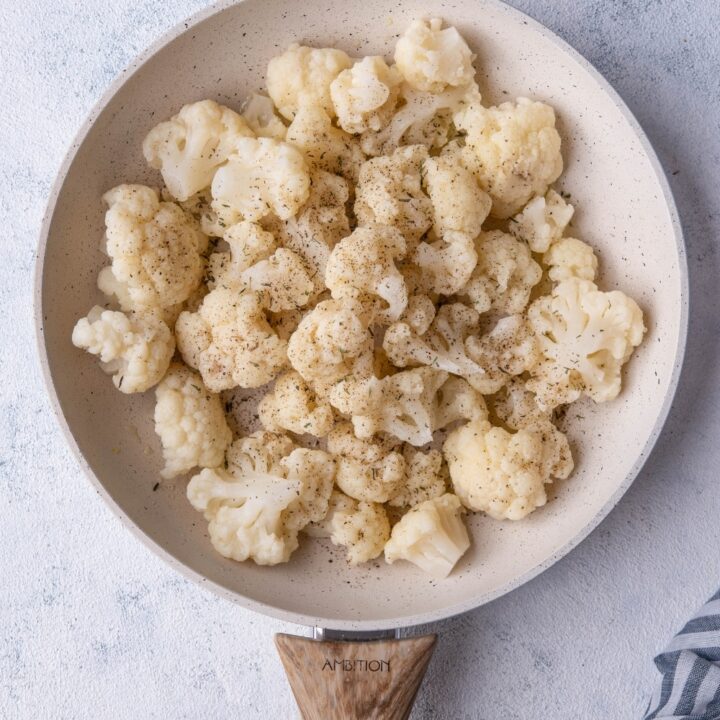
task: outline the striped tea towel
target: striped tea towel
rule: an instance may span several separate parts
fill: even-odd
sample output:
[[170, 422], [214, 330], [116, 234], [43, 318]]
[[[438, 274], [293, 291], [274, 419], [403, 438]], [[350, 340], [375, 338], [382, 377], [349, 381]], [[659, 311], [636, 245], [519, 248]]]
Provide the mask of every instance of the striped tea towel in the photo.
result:
[[644, 720], [666, 719], [681, 720], [720, 720], [720, 589], [683, 628], [675, 637], [665, 651], [655, 658], [655, 663], [662, 676], [662, 680], [655, 689]]

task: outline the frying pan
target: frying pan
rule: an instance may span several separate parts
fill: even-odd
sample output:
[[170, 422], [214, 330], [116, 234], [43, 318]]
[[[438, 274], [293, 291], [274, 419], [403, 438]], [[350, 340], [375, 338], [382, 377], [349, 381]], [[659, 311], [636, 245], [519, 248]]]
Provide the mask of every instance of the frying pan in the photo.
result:
[[[436, 0], [302, 0], [246, 0], [237, 4], [213, 6], [169, 32], [116, 79], [85, 123], [65, 159], [50, 198], [38, 254], [35, 295], [37, 335], [48, 390], [67, 441], [97, 491], [132, 532], [179, 571], [218, 594], [255, 611], [316, 629], [318, 639], [366, 639], [468, 611], [517, 587], [551, 565], [584, 538], [614, 506], [636, 476], [656, 440], [669, 409], [678, 378], [687, 327], [687, 273], [681, 228], [668, 185], [650, 144], [624, 103], [588, 62], [537, 22], [496, 0], [459, 0], [449, 5]], [[157, 487], [161, 451], [152, 427], [153, 393], [130, 397], [117, 392], [92, 357], [75, 349], [70, 342], [72, 326], [100, 297], [96, 287], [97, 272], [107, 262], [101, 251], [104, 210], [100, 195], [119, 182], [159, 183], [159, 176], [145, 165], [140, 141], [153, 125], [175, 113], [181, 105], [208, 97], [237, 109], [247, 93], [263, 86], [266, 62], [293, 41], [340, 47], [352, 55], [390, 54], [398, 34], [416, 17], [436, 15], [458, 28], [477, 54], [478, 82], [488, 104], [525, 94], [551, 103], [557, 111], [566, 169], [559, 183], [577, 209], [571, 230], [599, 251], [604, 289], [623, 288], [639, 302], [645, 313], [649, 333], [624, 373], [624, 390], [616, 401], [597, 406], [588, 401], [572, 406], [564, 420], [578, 463], [570, 479], [554, 486], [549, 504], [520, 523], [497, 522], [479, 514], [468, 519], [474, 545], [447, 581], [433, 582], [408, 563], [387, 566], [380, 561], [352, 569], [324, 541], [306, 540], [289, 564], [268, 569], [223, 559], [211, 548], [203, 519], [186, 502], [184, 481], [163, 482]], [[299, 647], [281, 638], [283, 660], [306, 717], [405, 717], [429, 656], [432, 639], [412, 645], [360, 644], [326, 646], [307, 640]], [[385, 657], [393, 655], [392, 670], [373, 670], [367, 662]], [[338, 705], [337, 692], [350, 687], [359, 688], [354, 700]], [[250, 412], [236, 421], [243, 428], [251, 421]], [[334, 661], [321, 669], [322, 658]]]

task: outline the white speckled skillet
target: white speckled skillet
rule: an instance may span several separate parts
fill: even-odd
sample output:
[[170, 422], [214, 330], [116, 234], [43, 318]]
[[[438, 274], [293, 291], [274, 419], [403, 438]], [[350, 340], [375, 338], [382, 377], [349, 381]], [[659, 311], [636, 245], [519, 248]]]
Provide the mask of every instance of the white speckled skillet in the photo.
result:
[[[628, 108], [592, 66], [542, 25], [495, 0], [396, 0], [302, 0], [249, 0], [233, 5], [220, 4], [195, 16], [160, 39], [116, 79], [88, 118], [65, 159], [50, 198], [39, 248], [35, 291], [37, 334], [48, 389], [67, 441], [100, 495], [143, 542], [184, 574], [245, 607], [295, 623], [346, 631], [387, 630], [446, 618], [488, 602], [529, 580], [567, 553], [601, 521], [627, 489], [652, 449], [668, 412], [680, 370], [687, 325], [687, 271], [681, 228], [671, 193], [655, 153]], [[448, 581], [433, 582], [410, 565], [376, 563], [350, 570], [323, 543], [306, 542], [288, 565], [268, 569], [224, 560], [210, 547], [203, 519], [186, 502], [183, 481], [165, 483], [154, 493], [161, 458], [152, 429], [153, 393], [128, 397], [117, 392], [92, 357], [77, 350], [69, 342], [73, 323], [100, 299], [95, 282], [104, 260], [100, 247], [103, 225], [102, 193], [119, 182], [158, 182], [142, 160], [141, 141], [148, 129], [186, 103], [208, 97], [237, 108], [247, 93], [263, 85], [266, 62], [293, 41], [342, 48], [352, 55], [389, 54], [397, 36], [413, 18], [437, 14], [460, 30], [477, 54], [478, 81], [488, 103], [526, 95], [552, 103], [558, 114], [566, 168], [559, 184], [577, 206], [572, 232], [594, 246], [599, 254], [604, 288], [622, 287], [636, 298], [647, 315], [648, 336], [625, 372], [623, 393], [616, 401], [600, 406], [584, 402], [568, 413], [568, 429], [578, 461], [571, 479], [556, 486], [550, 503], [522, 523], [498, 523], [480, 515], [470, 519], [474, 545]]]

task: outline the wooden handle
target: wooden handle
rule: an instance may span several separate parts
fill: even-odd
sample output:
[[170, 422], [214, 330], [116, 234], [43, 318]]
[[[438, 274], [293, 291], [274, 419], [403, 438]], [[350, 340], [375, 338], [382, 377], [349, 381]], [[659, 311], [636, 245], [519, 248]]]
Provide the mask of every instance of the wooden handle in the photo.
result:
[[274, 639], [303, 720], [404, 720], [408, 717], [430, 660], [436, 640], [436, 635], [409, 638], [368, 641], [320, 641], [279, 633]]

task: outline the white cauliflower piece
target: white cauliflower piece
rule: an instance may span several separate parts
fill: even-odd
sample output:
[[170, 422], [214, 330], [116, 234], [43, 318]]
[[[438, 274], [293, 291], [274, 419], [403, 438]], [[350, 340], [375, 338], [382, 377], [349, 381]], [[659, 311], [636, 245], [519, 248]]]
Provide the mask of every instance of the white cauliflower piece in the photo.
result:
[[537, 394], [541, 407], [551, 405], [557, 392], [552, 385], [553, 374], [547, 374], [548, 365], [561, 369], [559, 373], [571, 376], [568, 382], [573, 383], [596, 402], [604, 402], [615, 398], [621, 390], [621, 368], [642, 340], [645, 330], [642, 311], [633, 300], [620, 291], [602, 292], [590, 281], [571, 278], [555, 286], [551, 295], [539, 298], [528, 308], [528, 318], [538, 338], [543, 358], [549, 362], [534, 369], [528, 387]]
[[437, 393], [435, 401], [435, 429], [441, 429], [459, 421], [472, 420], [480, 418], [485, 419], [489, 416], [483, 395], [463, 378], [456, 376], [450, 376], [441, 386]]
[[423, 164], [428, 158], [427, 148], [421, 145], [400, 147], [390, 156], [376, 157], [367, 161], [361, 166], [354, 208], [359, 225], [369, 225], [374, 223], [395, 227], [401, 232], [409, 243], [414, 243], [431, 227], [433, 207], [430, 200], [422, 190], [421, 175]]
[[205, 100], [183, 106], [177, 115], [153, 128], [143, 141], [143, 154], [150, 165], [161, 172], [164, 182], [172, 196], [179, 201], [184, 201], [210, 185], [215, 172], [226, 160], [234, 148], [235, 140], [242, 137], [252, 137], [253, 133], [242, 117], [232, 110], [211, 100]]
[[598, 260], [592, 248], [587, 244], [577, 239], [569, 237], [555, 242], [543, 256], [543, 263], [549, 268], [548, 275], [555, 282], [562, 282], [571, 278], [576, 278], [589, 281], [594, 281], [598, 266]]
[[318, 437], [324, 436], [333, 428], [334, 420], [332, 408], [327, 402], [319, 401], [311, 389], [298, 372], [289, 371], [276, 379], [273, 390], [265, 395], [258, 405], [259, 419], [266, 430], [273, 432], [289, 431], [298, 434], [308, 434]]
[[449, 154], [426, 159], [424, 165], [423, 184], [432, 202], [435, 234], [441, 236], [450, 231], [460, 232], [474, 238], [480, 233], [483, 223], [489, 214], [492, 203], [490, 196], [482, 189], [474, 175]]
[[234, 142], [232, 151], [228, 156], [226, 164], [216, 171], [211, 185], [212, 199], [212, 209], [217, 213], [219, 220], [229, 226], [242, 220], [257, 221], [272, 213], [283, 219], [294, 216], [308, 198], [310, 183], [308, 168], [302, 153], [289, 143], [263, 137], [259, 138], [240, 138]]
[[270, 60], [267, 70], [267, 85], [268, 93], [281, 114], [290, 121], [301, 107], [320, 107], [332, 117], [336, 115], [330, 93], [330, 85], [342, 71], [352, 66], [352, 60], [343, 52], [337, 49], [327, 48], [319, 49], [293, 44], [282, 54]]
[[333, 249], [326, 264], [325, 283], [334, 299], [354, 299], [361, 302], [374, 301], [385, 306], [379, 309], [375, 319], [381, 321], [393, 321], [399, 318], [407, 306], [408, 295], [403, 276], [395, 265], [395, 261], [403, 258], [406, 251], [406, 243], [401, 233], [390, 226], [357, 227], [351, 235], [340, 241]]
[[226, 421], [222, 403], [219, 396], [209, 392], [202, 381], [200, 375], [181, 364], [174, 363], [156, 389], [156, 404], [154, 414], [155, 430], [161, 441], [165, 465], [160, 475], [168, 479], [183, 474], [196, 467], [214, 468], [223, 465], [226, 450], [232, 440], [232, 433]]
[[360, 438], [369, 438], [380, 432], [387, 433], [414, 446], [421, 446], [431, 441], [436, 424], [434, 400], [438, 389], [447, 379], [447, 373], [430, 368], [423, 367], [402, 372], [380, 379], [373, 377], [347, 377], [335, 384], [329, 393], [329, 400], [334, 407], [351, 417], [355, 433]]
[[442, 29], [442, 20], [436, 17], [428, 20], [415, 20], [399, 39], [397, 43], [394, 57], [397, 68], [408, 83], [418, 90], [429, 92], [441, 92], [448, 86], [463, 86], [473, 81], [475, 73], [472, 63], [475, 57], [462, 37], [454, 26]]
[[99, 306], [94, 306], [87, 315], [76, 323], [72, 333], [72, 341], [75, 346], [99, 357], [102, 369], [108, 374], [112, 374], [115, 387], [125, 394], [144, 392], [159, 382], [167, 370], [174, 352], [175, 344], [171, 331], [161, 318], [159, 312], [133, 313], [105, 310]]
[[436, 314], [435, 306], [432, 300], [427, 295], [416, 293], [410, 295], [407, 306], [400, 318], [400, 321], [408, 326], [412, 331], [418, 335], [424, 335], [430, 327]]
[[470, 540], [462, 518], [463, 509], [459, 499], [453, 494], [447, 493], [439, 497], [420, 503], [407, 512], [393, 528], [390, 539], [385, 546], [385, 559], [390, 565], [399, 559], [411, 562], [433, 577], [440, 579], [447, 577], [470, 545]]
[[561, 454], [570, 448], [543, 443], [544, 433], [523, 429], [511, 433], [484, 420], [474, 420], [452, 431], [445, 441], [443, 448], [455, 492], [465, 506], [472, 510], [484, 512], [496, 519], [520, 520], [547, 502], [545, 484], [551, 482], [552, 477], [563, 478], [568, 476], [573, 466], [571, 456]]
[[[220, 219], [217, 214], [212, 208], [212, 197], [210, 187], [207, 187], [178, 204], [198, 222], [203, 233], [211, 237], [223, 237], [227, 226], [224, 220]], [[162, 192], [162, 198], [167, 201], [172, 201], [173, 197], [165, 188]]]
[[545, 253], [553, 243], [559, 241], [563, 234], [574, 213], [574, 207], [566, 202], [561, 195], [552, 189], [544, 196], [537, 196], [530, 200], [521, 212], [510, 220], [509, 231], [520, 240], [527, 242], [532, 251], [538, 253]]
[[423, 290], [444, 295], [452, 295], [461, 291], [470, 281], [478, 261], [476, 245], [471, 236], [459, 232], [447, 231], [443, 237], [432, 242], [422, 242], [418, 244], [411, 257], [411, 262], [422, 271], [419, 281]]
[[507, 218], [519, 211], [533, 195], [544, 195], [549, 185], [559, 177], [563, 169], [560, 137], [555, 127], [555, 112], [549, 105], [519, 97], [516, 103], [507, 102], [495, 107], [485, 108], [478, 102], [472, 102], [455, 114], [454, 121], [458, 129], [466, 133], [465, 160], [493, 201], [492, 213], [495, 217]]
[[203, 252], [207, 249], [208, 238], [200, 230], [195, 220], [174, 203], [161, 202], [155, 189], [140, 185], [120, 185], [104, 194], [103, 199], [109, 207], [105, 217], [107, 245], [107, 252], [111, 259], [114, 291], [124, 296], [128, 309], [167, 308], [185, 301], [200, 285], [204, 270]]
[[256, 223], [241, 221], [227, 229], [224, 238], [230, 248], [229, 252], [222, 251], [214, 252], [209, 256], [207, 266], [207, 283], [210, 290], [218, 287], [241, 290], [247, 286], [246, 271], [258, 263], [271, 257], [277, 248], [277, 244], [272, 234], [264, 230]]
[[180, 314], [175, 327], [178, 348], [186, 363], [200, 372], [207, 387], [215, 393], [235, 387], [254, 388], [271, 381], [287, 363], [287, 344], [279, 338], [267, 321], [260, 298], [253, 292], [240, 293], [218, 287], [205, 297], [198, 311], [193, 313], [185, 311]]
[[250, 559], [261, 565], [272, 565], [288, 561], [291, 554], [298, 546], [298, 532], [310, 522], [317, 522], [325, 516], [332, 489], [334, 466], [331, 458], [323, 451], [294, 449], [290, 439], [263, 431], [233, 443], [228, 450], [228, 468], [206, 469], [191, 479], [187, 489], [188, 498], [195, 509], [204, 512], [212, 544], [223, 556], [239, 561]]
[[280, 118], [275, 114], [275, 107], [270, 97], [257, 93], [252, 93], [244, 104], [242, 117], [255, 135], [259, 137], [266, 137], [281, 141], [285, 140], [287, 128]]
[[524, 380], [518, 377], [513, 377], [496, 395], [493, 402], [493, 408], [496, 415], [501, 421], [511, 429], [516, 430], [524, 428], [531, 428], [544, 425], [552, 421], [552, 409], [541, 409], [536, 400], [535, 394], [528, 389]]
[[405, 460], [405, 480], [399, 489], [389, 501], [390, 506], [401, 507], [411, 507], [440, 496], [444, 494], [447, 490], [445, 477], [442, 471], [442, 456], [439, 450], [431, 450], [424, 452], [406, 445], [403, 450], [403, 456]]
[[330, 85], [330, 92], [340, 127], [348, 133], [358, 134], [368, 130], [378, 132], [385, 126], [391, 117], [397, 102], [399, 85], [401, 81], [401, 76], [395, 67], [389, 67], [381, 56], [367, 56], [358, 61], [350, 68], [342, 71]]
[[492, 310], [507, 314], [521, 313], [528, 303], [532, 289], [542, 278], [542, 268], [534, 261], [527, 245], [517, 240], [512, 236], [499, 230], [480, 233], [475, 242], [478, 259], [471, 276], [462, 292], [479, 313], [483, 313]]

